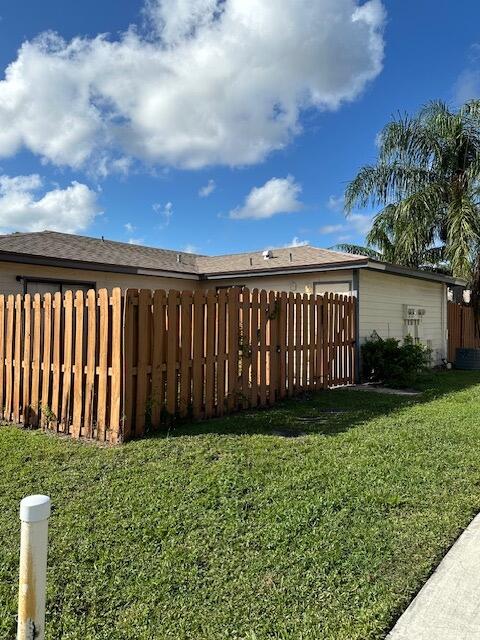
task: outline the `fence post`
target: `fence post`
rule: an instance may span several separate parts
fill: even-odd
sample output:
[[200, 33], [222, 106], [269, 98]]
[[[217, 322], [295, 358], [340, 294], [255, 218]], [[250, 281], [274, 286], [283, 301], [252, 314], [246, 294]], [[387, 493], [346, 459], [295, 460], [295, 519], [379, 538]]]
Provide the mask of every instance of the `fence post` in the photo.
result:
[[42, 495], [33, 495], [23, 499], [20, 504], [21, 531], [18, 617], [17, 640], [44, 640], [45, 634], [45, 606], [48, 530], [48, 519], [50, 515], [50, 497]]

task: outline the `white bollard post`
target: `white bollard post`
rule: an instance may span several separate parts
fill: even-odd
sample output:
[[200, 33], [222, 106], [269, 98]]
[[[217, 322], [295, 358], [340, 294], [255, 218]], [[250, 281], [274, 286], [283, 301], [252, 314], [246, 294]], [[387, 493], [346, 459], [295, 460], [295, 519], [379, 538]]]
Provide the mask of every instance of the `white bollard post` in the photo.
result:
[[51, 506], [50, 497], [42, 495], [33, 495], [23, 499], [20, 504], [21, 533], [18, 617], [17, 640], [44, 640], [45, 634], [45, 608], [48, 532], [48, 519], [50, 515]]

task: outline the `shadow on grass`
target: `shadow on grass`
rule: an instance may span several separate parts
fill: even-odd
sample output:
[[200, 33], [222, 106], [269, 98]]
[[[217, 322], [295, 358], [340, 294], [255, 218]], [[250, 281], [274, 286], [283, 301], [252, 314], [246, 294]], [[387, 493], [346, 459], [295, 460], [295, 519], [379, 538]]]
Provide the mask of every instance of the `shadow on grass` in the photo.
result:
[[149, 434], [149, 438], [158, 438], [186, 436], [217, 435], [261, 435], [291, 438], [317, 434], [327, 436], [333, 436], [351, 429], [369, 420], [394, 413], [412, 405], [425, 404], [446, 395], [466, 390], [480, 383], [480, 372], [466, 372], [452, 371], [425, 375], [416, 386], [422, 394], [414, 396], [389, 395], [366, 391], [356, 391], [343, 388], [306, 394], [279, 403], [271, 408], [264, 409], [246, 410], [227, 416], [200, 422], [184, 422]]

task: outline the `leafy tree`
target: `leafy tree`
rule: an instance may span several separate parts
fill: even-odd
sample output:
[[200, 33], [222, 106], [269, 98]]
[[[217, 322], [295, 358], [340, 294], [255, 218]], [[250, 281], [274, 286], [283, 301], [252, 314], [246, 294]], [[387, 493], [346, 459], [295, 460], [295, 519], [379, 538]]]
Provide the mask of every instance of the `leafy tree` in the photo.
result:
[[[379, 138], [379, 151], [377, 163], [360, 169], [357, 175], [347, 186], [345, 197], [345, 208], [348, 215], [354, 207], [383, 207], [373, 220], [372, 228], [367, 237], [367, 250], [377, 252], [373, 257], [415, 268], [432, 269], [451, 272], [455, 276], [467, 279], [475, 292], [480, 293], [480, 99], [467, 103], [455, 111], [440, 101], [431, 102], [414, 117], [399, 117], [386, 125]], [[365, 248], [349, 245], [337, 245], [344, 250], [357, 253], [365, 252]]]

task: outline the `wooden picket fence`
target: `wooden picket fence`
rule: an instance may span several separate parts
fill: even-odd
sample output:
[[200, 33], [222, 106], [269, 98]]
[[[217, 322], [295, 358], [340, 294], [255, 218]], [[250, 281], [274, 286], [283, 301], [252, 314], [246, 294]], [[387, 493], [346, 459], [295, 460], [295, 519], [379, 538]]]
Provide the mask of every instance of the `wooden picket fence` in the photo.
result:
[[60, 294], [0, 296], [0, 418], [6, 421], [53, 430], [77, 438], [82, 437], [115, 443], [158, 429], [178, 418], [200, 419], [223, 415], [242, 409], [271, 406], [280, 399], [307, 391], [353, 383], [355, 376], [355, 298], [338, 295], [313, 296], [232, 288], [228, 289], [188, 292], [114, 289]]
[[475, 325], [475, 321], [472, 307], [452, 302], [448, 302], [448, 362], [455, 362], [457, 348], [480, 348], [480, 337]]

